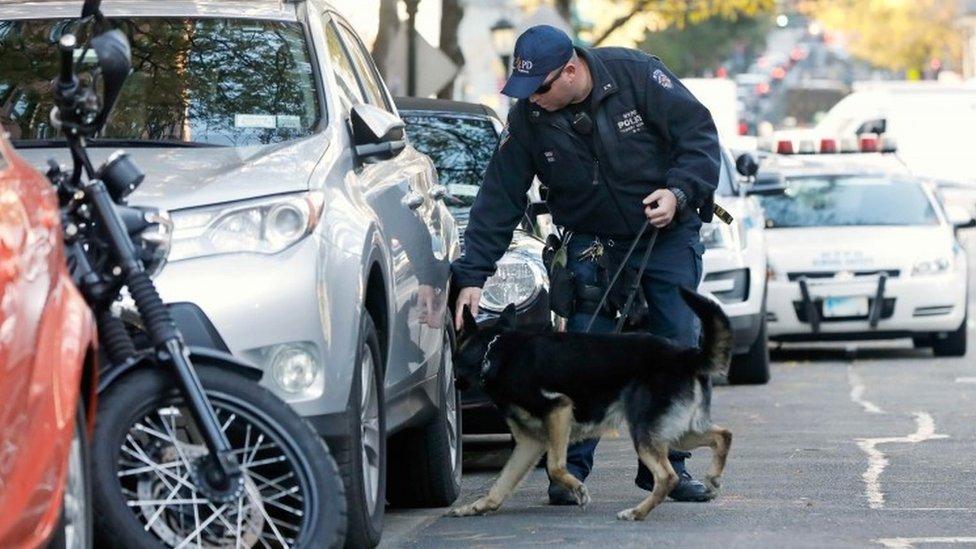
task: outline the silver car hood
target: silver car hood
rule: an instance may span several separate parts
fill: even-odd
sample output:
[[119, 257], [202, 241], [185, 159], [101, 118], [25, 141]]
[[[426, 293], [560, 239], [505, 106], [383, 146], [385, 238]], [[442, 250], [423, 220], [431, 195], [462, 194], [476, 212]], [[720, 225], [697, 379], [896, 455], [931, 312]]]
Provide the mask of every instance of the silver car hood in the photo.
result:
[[[318, 134], [304, 139], [272, 145], [240, 147], [166, 148], [129, 148], [125, 149], [146, 176], [144, 181], [128, 200], [130, 204], [156, 207], [166, 210], [176, 210], [277, 194], [308, 190], [309, 179], [315, 166], [327, 147], [328, 140], [324, 135]], [[42, 171], [47, 170], [47, 159], [54, 158], [70, 169], [70, 156], [65, 148], [27, 148], [17, 151], [29, 162]], [[109, 147], [97, 148], [87, 150], [96, 168], [118, 149]]]

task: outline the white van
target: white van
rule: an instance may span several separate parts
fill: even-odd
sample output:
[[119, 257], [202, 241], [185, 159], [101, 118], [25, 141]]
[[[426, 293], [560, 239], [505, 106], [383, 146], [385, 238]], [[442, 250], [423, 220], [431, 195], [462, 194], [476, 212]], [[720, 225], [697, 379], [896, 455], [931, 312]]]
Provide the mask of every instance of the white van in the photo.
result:
[[960, 182], [976, 182], [976, 172], [972, 160], [972, 130], [976, 125], [976, 85], [951, 85], [929, 82], [898, 82], [861, 88], [836, 104], [819, 123], [813, 133], [825, 137], [837, 137], [853, 135], [857, 133], [883, 133], [897, 140], [899, 156], [915, 175]]

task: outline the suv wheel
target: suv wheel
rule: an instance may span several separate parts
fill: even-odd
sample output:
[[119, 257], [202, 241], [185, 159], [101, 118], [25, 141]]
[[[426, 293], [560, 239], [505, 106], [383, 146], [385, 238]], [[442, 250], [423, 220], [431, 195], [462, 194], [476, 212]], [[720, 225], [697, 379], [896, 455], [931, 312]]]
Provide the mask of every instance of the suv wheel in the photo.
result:
[[347, 502], [348, 521], [346, 547], [375, 547], [380, 541], [385, 510], [386, 458], [386, 442], [382, 358], [375, 325], [368, 312], [363, 311], [360, 329], [357, 362], [350, 397], [349, 414], [351, 427], [348, 439], [338, 447], [334, 453], [344, 484]]
[[755, 340], [745, 354], [733, 356], [728, 375], [728, 381], [730, 385], [766, 384], [770, 379], [768, 341], [765, 318], [765, 312], [763, 311], [760, 329]]
[[389, 484], [388, 495], [390, 504], [405, 507], [443, 507], [452, 504], [460, 494], [461, 476], [461, 422], [460, 395], [455, 385], [455, 377], [453, 365], [453, 336], [449, 318], [444, 329], [439, 386], [441, 393], [441, 405], [432, 421], [428, 425], [405, 430], [390, 439], [391, 454], [396, 458], [390, 461], [388, 478]]

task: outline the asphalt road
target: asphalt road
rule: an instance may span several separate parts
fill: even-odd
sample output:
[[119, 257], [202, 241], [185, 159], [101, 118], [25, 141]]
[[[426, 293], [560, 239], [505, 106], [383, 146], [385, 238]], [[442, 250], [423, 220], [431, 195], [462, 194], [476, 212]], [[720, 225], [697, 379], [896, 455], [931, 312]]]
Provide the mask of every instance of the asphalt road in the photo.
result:
[[[484, 517], [456, 518], [442, 516], [446, 510], [388, 510], [383, 547], [508, 547], [547, 544], [555, 546], [614, 547], [680, 546], [685, 547], [976, 547], [976, 371], [972, 311], [970, 315], [970, 353], [967, 358], [937, 359], [928, 350], [912, 350], [910, 340], [850, 345], [788, 345], [774, 350], [772, 380], [767, 386], [715, 388], [712, 419], [733, 431], [734, 437], [721, 495], [710, 504], [665, 502], [640, 523], [617, 522], [615, 512], [635, 504], [645, 494], [632, 484], [637, 462], [628, 438], [605, 439], [598, 448], [595, 470], [587, 482], [593, 500], [585, 509], [547, 506], [545, 492], [547, 481], [544, 471], [537, 468], [498, 512]], [[464, 476], [462, 501], [469, 502], [486, 492], [498, 470], [468, 467]], [[504, 460], [503, 450], [490, 454], [468, 454], [468, 464]], [[699, 450], [689, 463], [692, 473], [704, 473], [708, 450]]]

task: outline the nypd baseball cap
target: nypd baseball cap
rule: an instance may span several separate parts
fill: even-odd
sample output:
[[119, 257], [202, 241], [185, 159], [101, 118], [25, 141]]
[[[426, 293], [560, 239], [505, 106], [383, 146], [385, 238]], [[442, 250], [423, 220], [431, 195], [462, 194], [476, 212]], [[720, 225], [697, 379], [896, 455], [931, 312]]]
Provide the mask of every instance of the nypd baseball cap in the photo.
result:
[[538, 25], [530, 28], [520, 35], [516, 42], [511, 74], [501, 93], [517, 99], [528, 98], [543, 84], [548, 74], [560, 68], [572, 58], [573, 46], [571, 39], [566, 33], [555, 27], [547, 25]]

